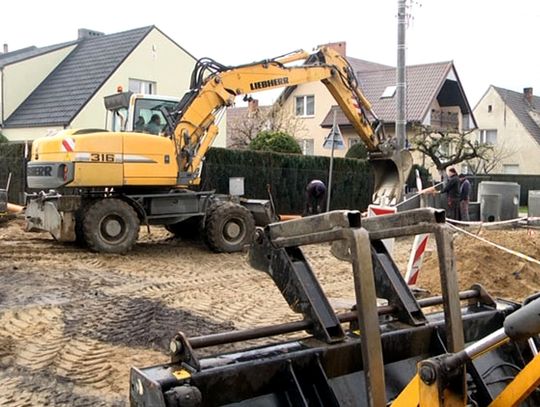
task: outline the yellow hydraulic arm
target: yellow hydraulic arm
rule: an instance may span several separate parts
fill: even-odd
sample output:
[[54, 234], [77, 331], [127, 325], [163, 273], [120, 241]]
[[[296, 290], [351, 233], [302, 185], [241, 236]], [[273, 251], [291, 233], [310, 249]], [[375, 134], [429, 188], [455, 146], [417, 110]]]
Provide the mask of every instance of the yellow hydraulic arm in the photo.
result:
[[518, 407], [540, 384], [540, 356], [537, 351], [536, 344], [532, 338], [540, 333], [540, 299], [536, 298], [528, 304], [511, 314], [505, 319], [503, 327], [487, 336], [479, 341], [456, 353], [441, 355], [418, 363], [418, 372], [393, 402], [391, 407], [406, 407], [410, 406], [429, 407], [433, 406], [444, 407], [461, 407], [467, 405], [467, 393], [464, 367], [466, 363], [506, 343], [510, 340], [521, 341], [528, 340], [533, 357], [503, 390], [489, 403], [489, 407]]
[[[387, 149], [380, 148], [386, 141], [382, 132], [374, 128], [366, 116], [368, 112], [376, 119], [369, 103], [358, 88], [353, 70], [345, 58], [330, 48], [322, 46], [317, 52], [311, 55], [303, 51], [299, 51], [277, 58], [235, 67], [222, 66], [211, 60], [199, 60], [192, 76], [191, 89], [183, 98], [172, 122], [174, 129], [174, 138], [178, 154], [178, 162], [182, 180], [189, 184], [199, 184], [198, 169], [208, 149], [217, 135], [216, 117], [220, 110], [233, 104], [235, 96], [322, 80], [370, 152], [380, 152]], [[288, 67], [285, 63], [306, 60], [305, 65]]]

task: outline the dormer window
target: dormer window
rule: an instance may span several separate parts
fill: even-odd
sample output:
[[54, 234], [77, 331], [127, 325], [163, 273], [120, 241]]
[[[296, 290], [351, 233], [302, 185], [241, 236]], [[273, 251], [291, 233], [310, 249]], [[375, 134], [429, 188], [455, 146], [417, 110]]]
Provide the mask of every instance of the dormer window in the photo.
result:
[[392, 98], [394, 95], [396, 91], [396, 85], [392, 85], [386, 87], [380, 98], [382, 99], [385, 98]]

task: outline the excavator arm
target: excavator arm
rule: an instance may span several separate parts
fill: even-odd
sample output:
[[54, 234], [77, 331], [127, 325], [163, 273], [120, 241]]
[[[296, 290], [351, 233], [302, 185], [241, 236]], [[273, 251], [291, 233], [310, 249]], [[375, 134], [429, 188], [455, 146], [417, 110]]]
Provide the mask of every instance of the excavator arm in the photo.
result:
[[[374, 202], [387, 204], [396, 203], [399, 199], [404, 181], [412, 164], [411, 154], [394, 151], [392, 140], [385, 138], [380, 125], [374, 127], [367, 118], [368, 112], [379, 123], [367, 100], [358, 88], [354, 72], [345, 58], [329, 48], [323, 47], [311, 56], [302, 50], [276, 58], [234, 67], [227, 67], [208, 59], [199, 60], [191, 77], [191, 89], [180, 102], [170, 121], [173, 135], [176, 144], [181, 184], [199, 184], [199, 168], [205, 155], [218, 133], [216, 119], [222, 109], [233, 104], [236, 96], [296, 85], [309, 82], [321, 81], [328, 89], [368, 149], [375, 173], [375, 189]], [[299, 66], [286, 66], [285, 64], [306, 59], [306, 64]]]

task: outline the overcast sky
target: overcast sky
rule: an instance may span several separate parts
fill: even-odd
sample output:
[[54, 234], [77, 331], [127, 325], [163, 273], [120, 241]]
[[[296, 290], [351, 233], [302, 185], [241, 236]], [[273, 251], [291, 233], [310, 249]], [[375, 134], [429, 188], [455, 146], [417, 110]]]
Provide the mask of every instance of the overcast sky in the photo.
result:
[[[397, 0], [347, 1], [336, 0], [325, 2], [302, 0], [243, 1], [237, 0], [162, 1], [116, 0], [111, 1], [5, 0], [0, 4], [0, 43], [7, 43], [11, 51], [31, 45], [44, 46], [75, 39], [79, 28], [88, 28], [108, 34], [149, 25], [155, 25], [195, 57], [210, 57], [226, 65], [235, 65], [277, 56], [300, 48], [311, 50], [318, 45], [330, 42], [346, 41], [348, 56], [396, 66], [397, 56]], [[407, 34], [407, 65], [453, 60], [471, 106], [474, 107], [490, 84], [521, 92], [524, 87], [533, 87], [535, 95], [540, 95], [540, 53], [537, 46], [540, 23], [540, 0], [516, 0], [512, 1], [488, 0], [420, 0], [416, 2], [408, 1], [411, 16]]]

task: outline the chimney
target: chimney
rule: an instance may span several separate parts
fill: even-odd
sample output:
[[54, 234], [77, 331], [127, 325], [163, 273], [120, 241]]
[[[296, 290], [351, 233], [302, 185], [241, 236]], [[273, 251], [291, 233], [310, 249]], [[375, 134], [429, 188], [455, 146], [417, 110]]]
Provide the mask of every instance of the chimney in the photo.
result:
[[258, 108], [259, 104], [257, 99], [252, 99], [248, 100], [248, 113], [252, 113], [258, 110]]
[[325, 46], [332, 49], [340, 54], [341, 56], [346, 57], [346, 43], [347, 42], [343, 41], [342, 42], [338, 42], [323, 44], [318, 47], [320, 47]]
[[7, 53], [9, 52], [8, 49], [8, 45], [9, 44], [5, 43], [3, 45], [3, 53]]
[[92, 38], [105, 35], [103, 34], [105, 33], [87, 29], [82, 28], [78, 29], [78, 38], [79, 40], [83, 39]]
[[532, 104], [533, 93], [533, 89], [532, 87], [528, 87], [523, 89], [523, 93], [525, 98], [528, 102], [530, 104]]

